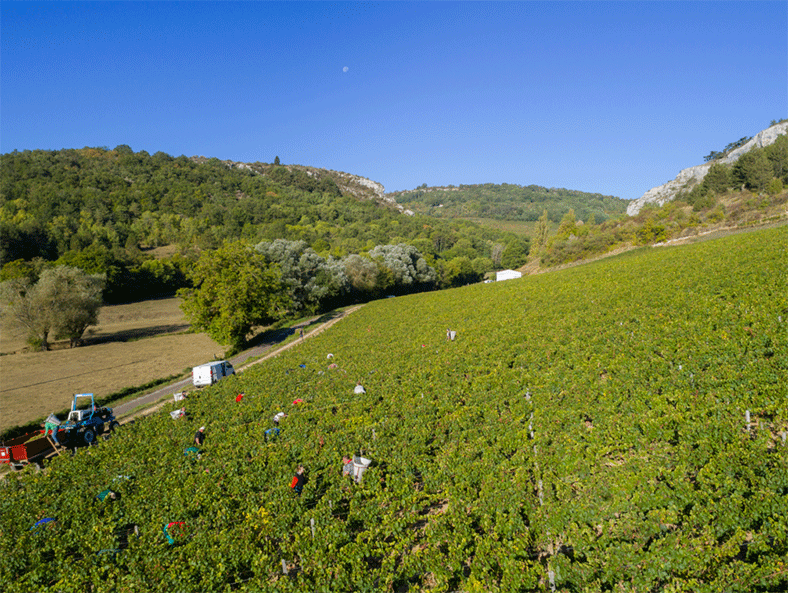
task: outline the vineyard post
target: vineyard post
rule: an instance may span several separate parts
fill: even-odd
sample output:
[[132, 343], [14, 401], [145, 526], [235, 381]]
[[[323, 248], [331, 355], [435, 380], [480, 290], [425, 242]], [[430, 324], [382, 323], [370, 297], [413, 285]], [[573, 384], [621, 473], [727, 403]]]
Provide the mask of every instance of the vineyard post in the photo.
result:
[[555, 592], [556, 591], [555, 582], [555, 575], [554, 571], [552, 569], [548, 570], [548, 578], [551, 592]]
[[289, 574], [288, 573], [287, 567], [285, 559], [281, 559], [282, 569], [283, 574], [285, 575]]
[[750, 421], [751, 419], [749, 410], [746, 410], [745, 416], [746, 424], [746, 429], [749, 434], [750, 431]]
[[314, 540], [315, 534], [315, 522], [314, 518], [312, 518], [310, 520], [310, 524], [312, 537]]
[[781, 435], [783, 447], [786, 443], [786, 439], [788, 435], [788, 434], [786, 431], [782, 431]]

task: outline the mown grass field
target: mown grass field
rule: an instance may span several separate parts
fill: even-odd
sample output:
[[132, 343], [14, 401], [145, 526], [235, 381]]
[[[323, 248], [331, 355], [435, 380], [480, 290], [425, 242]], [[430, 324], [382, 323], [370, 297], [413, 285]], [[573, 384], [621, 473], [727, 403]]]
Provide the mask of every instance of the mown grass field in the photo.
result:
[[[12, 591], [173, 592], [218, 591], [493, 591], [767, 593], [788, 590], [788, 290], [788, 226], [680, 246], [636, 250], [584, 266], [503, 282], [382, 300], [367, 304], [327, 331], [186, 400], [187, 419], [172, 420], [173, 402], [97, 447], [53, 459], [42, 475], [29, 470], [0, 483], [0, 578]], [[358, 485], [342, 475], [342, 456], [358, 451], [374, 462]], [[297, 465], [305, 464], [309, 479], [300, 497], [288, 487]], [[200, 459], [185, 450], [202, 424], [208, 436]], [[264, 436], [278, 410], [288, 411], [278, 438]], [[123, 495], [116, 503], [99, 503], [94, 497], [110, 485]], [[446, 328], [458, 331], [456, 341], [446, 341]], [[120, 536], [136, 525], [140, 537]], [[57, 520], [30, 530], [43, 517]], [[163, 528], [177, 531], [169, 542]], [[367, 392], [353, 393], [358, 381]]]
[[73, 393], [91, 392], [100, 397], [131, 387], [184, 372], [193, 366], [222, 356], [225, 349], [204, 334], [186, 333], [189, 327], [179, 306], [180, 299], [171, 298], [124, 305], [104, 306], [100, 312], [98, 325], [87, 330], [84, 345], [70, 350], [66, 344], [56, 344], [56, 349], [48, 352], [31, 352], [25, 350], [24, 336], [5, 328], [0, 333], [0, 377], [0, 431], [45, 416], [51, 412], [69, 407]]

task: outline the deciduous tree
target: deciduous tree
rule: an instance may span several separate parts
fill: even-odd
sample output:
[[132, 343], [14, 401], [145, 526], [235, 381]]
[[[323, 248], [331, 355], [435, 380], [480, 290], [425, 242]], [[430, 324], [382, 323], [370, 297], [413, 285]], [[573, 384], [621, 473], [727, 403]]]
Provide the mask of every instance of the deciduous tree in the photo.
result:
[[0, 292], [6, 318], [26, 329], [28, 333], [28, 343], [43, 350], [49, 350], [50, 346], [49, 338], [52, 333], [58, 338], [69, 338], [72, 348], [78, 344], [86, 328], [96, 323], [97, 315], [102, 303], [102, 291], [106, 280], [103, 274], [87, 274], [80, 269], [68, 266], [58, 266], [44, 269], [35, 283], [28, 277], [17, 277], [0, 284]]
[[194, 329], [204, 331], [219, 343], [236, 347], [240, 347], [253, 327], [267, 323], [284, 314], [289, 302], [285, 288], [282, 284], [278, 265], [268, 264], [263, 256], [255, 251], [242, 241], [225, 244], [217, 250], [203, 253], [189, 274], [195, 288], [180, 290], [178, 294], [185, 299], [181, 306]]

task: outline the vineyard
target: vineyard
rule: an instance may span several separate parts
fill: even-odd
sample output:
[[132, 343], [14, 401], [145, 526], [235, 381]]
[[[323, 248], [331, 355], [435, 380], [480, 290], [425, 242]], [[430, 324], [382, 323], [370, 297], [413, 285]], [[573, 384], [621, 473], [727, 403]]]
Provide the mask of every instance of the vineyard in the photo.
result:
[[[134, 423], [104, 443], [54, 458], [42, 473], [32, 468], [6, 478], [0, 488], [0, 581], [8, 592], [421, 591], [613, 591], [772, 592], [788, 590], [788, 225], [682, 247], [639, 250], [584, 266], [517, 280], [371, 302], [321, 335]], [[373, 461], [358, 483], [343, 474], [343, 456], [358, 454]], [[304, 465], [307, 481], [300, 496], [289, 487], [297, 466]], [[188, 450], [199, 426], [206, 426], [202, 451]], [[187, 416], [174, 420], [168, 412], [185, 405]], [[120, 494], [115, 500], [96, 497], [108, 488]], [[276, 432], [272, 416], [286, 412]]]

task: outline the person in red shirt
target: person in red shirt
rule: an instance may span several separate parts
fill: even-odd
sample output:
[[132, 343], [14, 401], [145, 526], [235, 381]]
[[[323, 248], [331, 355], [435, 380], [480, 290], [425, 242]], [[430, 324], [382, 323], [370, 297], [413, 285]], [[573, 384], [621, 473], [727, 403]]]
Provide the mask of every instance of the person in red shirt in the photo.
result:
[[301, 465], [299, 465], [295, 474], [292, 479], [290, 486], [299, 496], [301, 495], [303, 488], [307, 481], [307, 477], [305, 475], [305, 468]]

